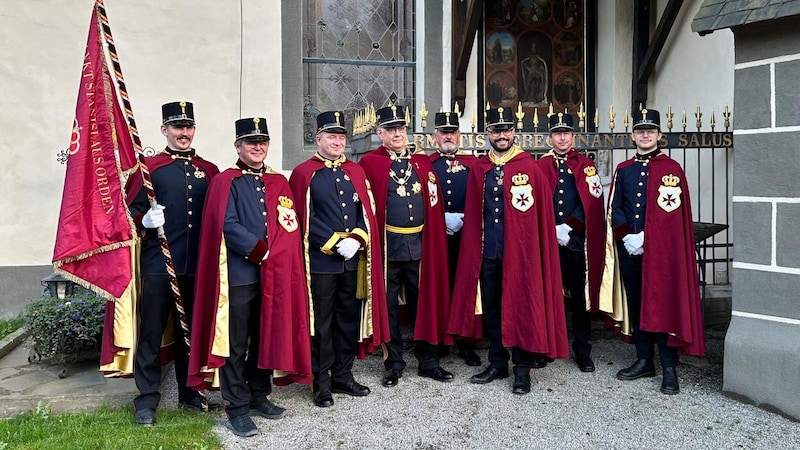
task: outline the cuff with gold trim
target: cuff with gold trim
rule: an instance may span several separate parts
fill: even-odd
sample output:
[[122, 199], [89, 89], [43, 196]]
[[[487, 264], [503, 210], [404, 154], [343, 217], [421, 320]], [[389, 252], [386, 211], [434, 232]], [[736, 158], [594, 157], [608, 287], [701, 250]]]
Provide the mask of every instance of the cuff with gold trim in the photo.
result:
[[366, 248], [369, 242], [369, 237], [366, 231], [359, 228], [354, 228], [349, 236], [357, 240], [361, 243], [361, 248]]
[[327, 255], [334, 255], [334, 248], [341, 238], [338, 234], [334, 233], [326, 242], [320, 249], [321, 252]]

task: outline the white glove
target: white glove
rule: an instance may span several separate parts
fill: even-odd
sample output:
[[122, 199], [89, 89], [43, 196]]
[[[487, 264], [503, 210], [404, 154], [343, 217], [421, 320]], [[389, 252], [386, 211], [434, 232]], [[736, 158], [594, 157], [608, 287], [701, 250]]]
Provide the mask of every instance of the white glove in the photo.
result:
[[643, 253], [644, 237], [644, 232], [642, 231], [635, 234], [628, 234], [622, 238], [625, 247], [629, 254], [633, 256], [641, 255]]
[[463, 213], [452, 213], [446, 212], [445, 214], [446, 230], [448, 235], [452, 235], [460, 231], [463, 226]]
[[148, 210], [146, 214], [142, 218], [142, 224], [145, 228], [149, 228], [153, 229], [161, 227], [165, 224], [165, 217], [163, 211], [165, 207], [161, 205], [156, 205], [156, 207]]
[[361, 248], [361, 243], [357, 240], [353, 238], [348, 237], [341, 240], [336, 244], [337, 252], [340, 255], [346, 260], [351, 259], [357, 252]]
[[572, 230], [571, 226], [565, 223], [556, 226], [556, 232], [558, 244], [561, 246], [566, 246], [569, 242], [570, 238], [569, 234]]

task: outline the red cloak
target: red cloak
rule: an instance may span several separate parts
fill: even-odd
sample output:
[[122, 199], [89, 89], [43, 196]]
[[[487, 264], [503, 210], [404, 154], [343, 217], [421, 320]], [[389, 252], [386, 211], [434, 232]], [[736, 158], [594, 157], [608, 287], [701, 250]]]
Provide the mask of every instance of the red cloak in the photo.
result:
[[[587, 310], [594, 312], [598, 311], [598, 302], [604, 264], [605, 232], [604, 204], [601, 181], [593, 160], [581, 154], [572, 148], [567, 154], [566, 166], [573, 172], [578, 193], [584, 210], [585, 222], [573, 217], [567, 218], [566, 223], [577, 231], [584, 231], [585, 239], [584, 253], [587, 271], [584, 275], [588, 303]], [[553, 157], [554, 153], [551, 149], [538, 160], [539, 167], [549, 180], [551, 188], [555, 189], [559, 176], [557, 168]]]
[[[644, 228], [645, 242], [642, 265], [642, 290], [640, 330], [667, 333], [669, 346], [677, 347], [679, 352], [702, 357], [705, 353], [705, 337], [696, 258], [693, 224], [688, 184], [683, 170], [678, 163], [663, 153], [650, 159], [647, 189], [647, 209]], [[611, 208], [609, 204], [607, 220], [606, 267], [603, 277], [603, 310], [612, 313], [615, 320], [626, 322], [628, 317], [624, 288], [611, 286], [622, 281], [615, 276], [617, 260], [614, 232], [610, 224]], [[621, 169], [635, 163], [633, 158], [618, 164], [608, 198], [613, 198], [617, 173]]]
[[[267, 241], [269, 246], [269, 256], [261, 265], [261, 282], [262, 298], [258, 368], [276, 370], [274, 384], [281, 385], [296, 382], [307, 384], [311, 381], [309, 314], [309, 301], [303, 267], [301, 236], [293, 209], [291, 192], [287, 181], [283, 175], [269, 170], [264, 176], [264, 198], [269, 221]], [[228, 329], [228, 296], [226, 251], [222, 229], [232, 180], [242, 175], [242, 170], [232, 167], [214, 178], [207, 193], [202, 224], [197, 272], [195, 295], [188, 380], [187, 385], [199, 390], [219, 387], [212, 380], [218, 368], [223, 366], [229, 352]]]
[[[520, 152], [505, 164], [503, 177], [504, 201], [504, 242], [501, 325], [504, 347], [519, 347], [526, 351], [545, 354], [551, 358], [568, 358], [569, 354], [558, 249], [555, 233], [555, 221], [552, 209], [552, 191], [546, 178], [530, 155], [516, 147], [510, 151]], [[494, 165], [485, 155], [472, 166], [468, 182], [461, 250], [459, 260], [448, 332], [465, 338], [483, 338], [483, 332], [479, 279], [483, 256], [483, 217], [484, 185], [487, 172], [494, 169]], [[533, 199], [532, 206], [519, 202], [520, 194], [524, 194], [529, 186], [528, 200]], [[515, 187], [515, 178], [522, 183]]]
[[[447, 254], [446, 230], [444, 220], [444, 209], [439, 190], [436, 174], [427, 155], [420, 152], [412, 155], [410, 161], [420, 180], [422, 187], [422, 194], [425, 200], [424, 223], [422, 234], [422, 258], [420, 264], [419, 297], [416, 322], [414, 328], [414, 339], [426, 341], [432, 344], [442, 344], [451, 345], [453, 341], [452, 336], [446, 333], [446, 329], [450, 306], [450, 296]], [[364, 170], [368, 181], [371, 183], [376, 205], [376, 217], [379, 231], [381, 255], [385, 274], [386, 264], [385, 237], [386, 211], [388, 192], [389, 172], [392, 160], [387, 149], [381, 146], [364, 155], [359, 163]]]
[[[370, 241], [367, 245], [368, 256], [367, 271], [367, 278], [370, 284], [367, 300], [367, 305], [372, 305], [366, 309], [371, 312], [371, 321], [372, 333], [371, 338], [364, 338], [360, 341], [358, 357], [362, 359], [380, 345], [390, 340], [386, 299], [386, 292], [380, 248], [380, 243], [372, 241], [378, 234], [379, 226], [374, 211], [374, 200], [363, 169], [355, 163], [347, 159], [340, 167], [350, 179], [361, 201], [363, 215], [367, 224]], [[318, 158], [314, 157], [300, 164], [293, 170], [289, 182], [295, 199], [301, 200], [296, 207], [305, 243], [308, 235], [308, 226], [307, 213], [310, 199], [309, 190], [312, 178], [317, 171], [325, 168], [324, 162]], [[308, 261], [308, 250], [304, 249], [306, 263]], [[308, 288], [310, 297], [310, 282]], [[307, 273], [310, 268], [306, 267]]]

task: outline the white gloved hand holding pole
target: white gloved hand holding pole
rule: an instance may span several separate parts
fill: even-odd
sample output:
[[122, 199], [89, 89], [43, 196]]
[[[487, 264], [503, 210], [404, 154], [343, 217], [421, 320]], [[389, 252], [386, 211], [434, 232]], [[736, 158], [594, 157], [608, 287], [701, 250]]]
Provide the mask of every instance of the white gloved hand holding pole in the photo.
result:
[[357, 252], [361, 248], [361, 243], [357, 240], [353, 238], [348, 237], [341, 240], [336, 244], [337, 253], [342, 256], [346, 260], [351, 259]]
[[155, 229], [161, 227], [165, 224], [165, 217], [163, 211], [165, 207], [157, 204], [156, 207], [149, 209], [146, 214], [142, 218], [142, 225], [146, 228]]

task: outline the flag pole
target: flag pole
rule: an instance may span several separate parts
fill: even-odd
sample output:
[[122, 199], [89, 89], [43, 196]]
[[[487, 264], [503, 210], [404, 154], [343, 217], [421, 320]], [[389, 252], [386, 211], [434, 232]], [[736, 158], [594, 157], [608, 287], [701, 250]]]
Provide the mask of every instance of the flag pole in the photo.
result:
[[[157, 202], [151, 179], [150, 173], [145, 161], [141, 141], [139, 136], [127, 90], [116, 50], [103, 0], [96, 0], [95, 4], [101, 23], [104, 37], [113, 66], [115, 78], [122, 101], [124, 110], [128, 123], [143, 181], [151, 208], [157, 207]], [[163, 226], [159, 226], [157, 232], [169, 279], [171, 289], [174, 299], [180, 325], [186, 347], [190, 349], [190, 332], [172, 258]]]

